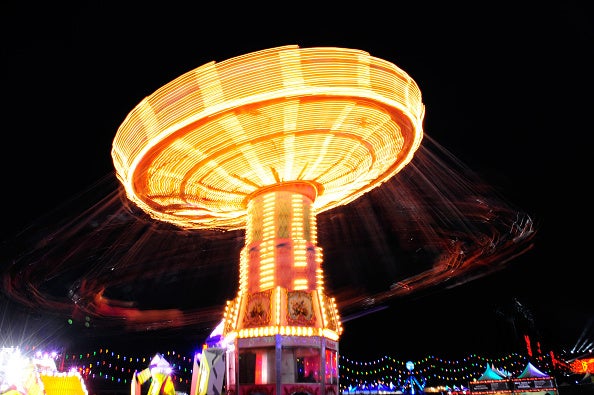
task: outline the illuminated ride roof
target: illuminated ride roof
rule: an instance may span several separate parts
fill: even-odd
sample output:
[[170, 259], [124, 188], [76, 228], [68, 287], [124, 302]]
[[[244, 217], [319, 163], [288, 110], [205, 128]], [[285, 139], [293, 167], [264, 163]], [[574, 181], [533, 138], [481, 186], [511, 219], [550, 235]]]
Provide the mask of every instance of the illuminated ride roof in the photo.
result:
[[131, 111], [118, 130], [113, 143], [112, 156], [118, 177], [124, 186], [129, 199], [153, 217], [186, 228], [210, 228], [237, 229], [245, 226], [246, 204], [253, 195], [267, 188], [300, 183], [309, 185], [314, 192], [313, 209], [318, 213], [349, 202], [384, 182], [402, 169], [412, 158], [422, 139], [422, 124], [424, 109], [419, 88], [407, 74], [392, 63], [373, 57], [361, 50], [330, 47], [306, 48], [290, 45], [254, 52], [218, 63], [211, 62], [185, 73], [147, 97]]

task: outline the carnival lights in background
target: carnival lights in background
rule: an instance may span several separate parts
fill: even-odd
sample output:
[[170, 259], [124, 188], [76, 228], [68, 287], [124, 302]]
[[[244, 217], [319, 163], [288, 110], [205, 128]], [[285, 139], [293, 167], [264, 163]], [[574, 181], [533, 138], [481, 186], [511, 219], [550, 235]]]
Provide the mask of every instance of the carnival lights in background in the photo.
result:
[[[355, 360], [344, 356], [340, 356], [340, 387], [342, 392], [348, 392], [348, 389], [360, 385], [373, 389], [382, 384], [399, 388], [411, 374], [426, 380], [426, 388], [456, 387], [460, 388], [467, 387], [470, 382], [480, 377], [488, 364], [514, 375], [519, 375], [531, 358], [517, 353], [511, 353], [501, 357], [493, 358], [472, 354], [460, 359], [445, 359], [431, 355], [412, 361], [415, 369], [410, 373], [406, 364], [411, 360], [385, 356], [374, 360], [366, 361]], [[100, 349], [85, 353], [64, 354], [64, 365], [70, 368], [74, 366], [86, 381], [94, 385], [130, 385], [134, 371], [143, 370], [151, 360], [154, 355], [126, 355], [110, 349]], [[173, 369], [172, 378], [178, 390], [189, 389], [192, 376], [193, 356], [173, 351], [168, 351], [162, 354]], [[547, 353], [534, 359], [540, 370], [551, 374], [554, 370], [553, 362]]]
[[[64, 354], [64, 365], [76, 369], [85, 380], [91, 381], [102, 382], [110, 384], [130, 384], [135, 371], [142, 371], [150, 362], [154, 355], [126, 355], [122, 353], [115, 352], [107, 348], [101, 348], [94, 351], [83, 353]], [[168, 351], [162, 355], [170, 364], [172, 369], [171, 377], [176, 385], [190, 385], [191, 381], [193, 361], [193, 356], [186, 356], [174, 351]]]
[[[380, 382], [400, 388], [408, 378], [410, 373], [426, 380], [426, 387], [467, 387], [468, 383], [480, 377], [484, 371], [486, 365], [493, 365], [514, 375], [520, 374], [526, 365], [528, 358], [517, 353], [513, 353], [499, 358], [486, 358], [475, 354], [471, 354], [461, 359], [455, 360], [448, 360], [433, 356], [428, 356], [413, 362], [414, 369], [410, 372], [407, 366], [408, 360], [398, 360], [388, 355], [375, 360], [362, 362], [341, 357], [341, 387], [347, 388], [357, 386], [362, 384], [372, 389]], [[544, 356], [539, 363], [545, 370], [550, 371], [552, 367], [548, 358]]]
[[[349, 388], [360, 386], [373, 389], [381, 385], [399, 388], [411, 374], [426, 380], [426, 389], [435, 388], [463, 388], [482, 375], [487, 365], [493, 366], [514, 376], [520, 373], [528, 361], [532, 361], [544, 372], [558, 376], [585, 373], [594, 371], [594, 358], [586, 358], [568, 363], [555, 358], [550, 354], [542, 354], [533, 358], [517, 353], [512, 353], [496, 358], [489, 358], [474, 353], [460, 359], [446, 359], [431, 355], [413, 361], [413, 371], [409, 372], [407, 365], [410, 359], [398, 359], [392, 356], [385, 356], [372, 360], [355, 360], [344, 356], [340, 356], [340, 382], [341, 392], [348, 392]], [[139, 355], [131, 353], [122, 353], [106, 348], [100, 348], [96, 350], [82, 353], [45, 352], [31, 348], [23, 348], [22, 355], [31, 354], [38, 360], [51, 358], [60, 371], [56, 375], [79, 374], [89, 387], [95, 388], [103, 386], [126, 386], [130, 385], [134, 372], [143, 370], [150, 362], [154, 355], [150, 354]], [[174, 351], [165, 351], [162, 356], [171, 364], [173, 381], [179, 390], [190, 389], [194, 356]], [[11, 353], [11, 358], [21, 354], [21, 350]], [[3, 377], [7, 377], [8, 368], [3, 368]]]

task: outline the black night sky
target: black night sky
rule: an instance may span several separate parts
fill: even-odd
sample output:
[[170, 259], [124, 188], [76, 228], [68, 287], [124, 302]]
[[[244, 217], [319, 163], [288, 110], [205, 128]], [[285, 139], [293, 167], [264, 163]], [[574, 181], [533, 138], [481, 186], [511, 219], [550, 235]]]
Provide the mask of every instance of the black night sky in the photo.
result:
[[[141, 2], [124, 6], [82, 1], [71, 7], [50, 4], [39, 7], [27, 3], [3, 5], [0, 17], [3, 153], [3, 245], [0, 265], [7, 266], [14, 258], [9, 247], [15, 239], [23, 244], [22, 231], [33, 227], [41, 235], [39, 218], [53, 212], [68, 212], [63, 203], [91, 188], [99, 180], [114, 172], [110, 154], [113, 137], [124, 118], [143, 98], [180, 75], [207, 62], [223, 60], [262, 49], [291, 44], [302, 46], [335, 46], [360, 49], [396, 64], [410, 75], [420, 87], [426, 108], [424, 130], [434, 139], [534, 219], [538, 229], [532, 249], [513, 260], [506, 269], [456, 287], [392, 300], [386, 308], [345, 322], [340, 353], [351, 357], [447, 355], [523, 351], [523, 332], [535, 335], [546, 349], [559, 351], [573, 347], [583, 334], [594, 342], [594, 306], [592, 302], [590, 164], [590, 135], [594, 129], [592, 114], [594, 19], [581, 1], [530, 5], [510, 1], [486, 3], [397, 2], [389, 7], [360, 3], [315, 4], [294, 3], [264, 7], [256, 3], [199, 6], [190, 2], [170, 2], [149, 6]], [[5, 288], [5, 313], [0, 316], [0, 327], [4, 335], [14, 317], [22, 318], [23, 312]], [[139, 338], [164, 343], [175, 340], [156, 331], [148, 334], [113, 334], [113, 342], [130, 343]], [[202, 344], [205, 332], [188, 329], [181, 338], [187, 343]], [[90, 329], [80, 336], [84, 341], [108, 341], [103, 333], [89, 334]], [[36, 311], [30, 325], [42, 322], [42, 312]]]

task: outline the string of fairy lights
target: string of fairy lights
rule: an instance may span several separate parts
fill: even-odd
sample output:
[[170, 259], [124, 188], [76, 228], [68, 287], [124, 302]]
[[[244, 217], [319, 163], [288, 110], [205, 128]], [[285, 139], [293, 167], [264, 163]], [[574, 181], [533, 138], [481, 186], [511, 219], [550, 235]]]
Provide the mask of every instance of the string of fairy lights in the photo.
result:
[[[341, 392], [357, 386], [372, 388], [381, 384], [400, 388], [411, 375], [423, 380], [427, 387], [467, 387], [470, 382], [477, 379], [484, 373], [487, 366], [494, 367], [500, 371], [507, 372], [513, 376], [518, 376], [530, 361], [538, 366], [539, 370], [551, 374], [554, 369], [550, 355], [543, 354], [531, 359], [518, 353], [512, 353], [501, 357], [493, 358], [472, 354], [460, 359], [445, 359], [431, 355], [413, 361], [387, 356], [369, 361], [359, 361], [340, 355], [339, 367]], [[63, 366], [68, 369], [75, 368], [90, 386], [112, 385], [130, 385], [134, 372], [147, 368], [154, 355], [126, 355], [113, 350], [101, 348], [91, 352], [63, 355]], [[173, 381], [178, 390], [189, 389], [192, 379], [194, 356], [170, 351], [161, 354], [171, 364]], [[413, 362], [414, 369], [410, 371], [407, 365]]]
[[[148, 367], [154, 355], [145, 355], [139, 356], [122, 354], [109, 349], [100, 349], [93, 351], [84, 353], [72, 354], [65, 354], [63, 357], [63, 364], [66, 369], [76, 369], [81, 375], [87, 383], [93, 382], [99, 385], [104, 384], [125, 385], [129, 385], [135, 372], [139, 372]], [[189, 356], [173, 351], [168, 351], [162, 355], [170, 364], [172, 369], [171, 377], [176, 386], [185, 387], [189, 387], [191, 383], [193, 368], [193, 356]]]
[[[425, 382], [427, 387], [467, 387], [469, 383], [481, 377], [488, 365], [516, 376], [522, 372], [529, 360], [526, 356], [516, 353], [512, 353], [498, 358], [488, 358], [475, 354], [471, 354], [463, 358], [455, 360], [450, 360], [432, 356], [427, 356], [413, 362], [414, 369], [410, 371], [407, 366], [408, 360], [399, 360], [388, 355], [375, 360], [363, 362], [354, 360], [341, 356], [340, 365], [341, 387], [346, 388], [360, 386], [371, 388], [380, 383], [397, 387], [402, 387], [412, 374]], [[551, 372], [553, 368], [550, 355], [541, 355], [536, 358], [538, 367], [544, 372]]]

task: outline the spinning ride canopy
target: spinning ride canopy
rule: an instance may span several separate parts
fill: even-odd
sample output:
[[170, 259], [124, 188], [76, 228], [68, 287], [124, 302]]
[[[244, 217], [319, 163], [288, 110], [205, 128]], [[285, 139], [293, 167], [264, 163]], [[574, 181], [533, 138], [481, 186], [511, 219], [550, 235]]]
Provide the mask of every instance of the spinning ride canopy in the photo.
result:
[[301, 48], [291, 45], [254, 52], [218, 63], [210, 62], [179, 77], [147, 97], [131, 111], [120, 127], [113, 142], [112, 155], [117, 175], [124, 186], [129, 199], [154, 218], [186, 228], [208, 228], [235, 229], [245, 227], [247, 201], [269, 188], [299, 191], [311, 197], [313, 210], [318, 213], [352, 201], [395, 175], [411, 160], [422, 139], [423, 104], [418, 86], [406, 73], [393, 64], [360, 50], [331, 47]]

